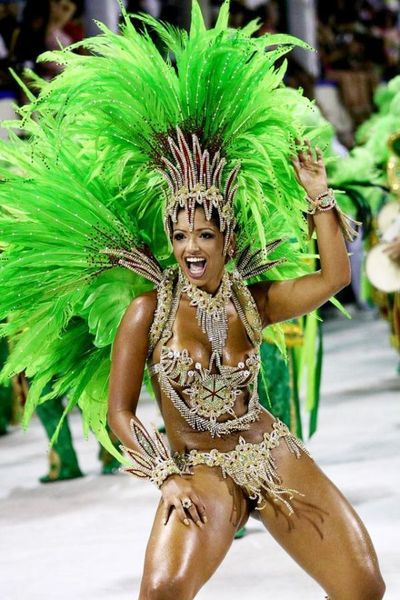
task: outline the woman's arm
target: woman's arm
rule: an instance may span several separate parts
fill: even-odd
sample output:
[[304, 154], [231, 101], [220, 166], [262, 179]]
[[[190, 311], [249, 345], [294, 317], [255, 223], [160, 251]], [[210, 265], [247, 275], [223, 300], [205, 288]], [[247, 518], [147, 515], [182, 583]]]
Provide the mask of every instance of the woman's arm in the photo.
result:
[[[144, 448], [135, 442], [130, 423], [133, 418], [144, 434], [148, 435], [140, 421], [135, 415], [140, 393], [149, 345], [149, 334], [156, 306], [156, 295], [154, 291], [139, 297], [133, 301], [122, 319], [113, 347], [109, 392], [109, 408], [108, 421], [112, 430], [124, 446], [143, 455]], [[191, 518], [200, 529], [206, 521], [205, 507], [189, 478], [182, 477], [179, 473], [179, 469], [175, 466], [178, 474], [166, 474], [164, 469], [162, 477], [164, 480], [160, 486], [163, 502], [163, 520], [166, 525], [173, 510], [177, 511], [178, 517], [185, 525], [189, 525]], [[182, 502], [188, 499], [193, 503], [186, 511], [183, 507]]]
[[[257, 303], [262, 318], [265, 325], [287, 320], [306, 314], [322, 305], [333, 295], [349, 284], [351, 277], [350, 264], [345, 243], [335, 210], [330, 210], [326, 212], [318, 212], [309, 218], [313, 218], [315, 226], [321, 267], [320, 271], [290, 280], [260, 283], [250, 287]], [[319, 149], [315, 159], [307, 141], [308, 151], [299, 153], [293, 162], [297, 177], [310, 198], [315, 198], [328, 187], [325, 169]]]
[[135, 448], [130, 425], [131, 420], [135, 415], [140, 393], [149, 344], [149, 334], [156, 306], [156, 294], [151, 292], [135, 299], [130, 305], [123, 318], [119, 327], [113, 347], [109, 391], [109, 405], [108, 420], [110, 427], [119, 440], [127, 447], [139, 451], [139, 448]]

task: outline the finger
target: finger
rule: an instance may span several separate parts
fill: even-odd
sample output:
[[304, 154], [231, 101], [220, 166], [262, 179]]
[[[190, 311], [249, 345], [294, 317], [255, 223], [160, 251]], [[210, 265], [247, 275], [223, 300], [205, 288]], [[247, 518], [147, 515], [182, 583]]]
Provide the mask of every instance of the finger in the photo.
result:
[[196, 505], [194, 502], [189, 509], [186, 509], [189, 514], [191, 518], [198, 527], [203, 528], [204, 526]]
[[166, 525], [168, 521], [172, 510], [172, 506], [170, 504], [166, 504], [165, 502], [164, 507], [162, 513], [162, 520], [164, 525]]
[[295, 169], [295, 170], [299, 170], [301, 165], [300, 166], [300, 162], [297, 156], [291, 158], [291, 161]]
[[200, 502], [197, 503], [197, 507], [200, 515], [203, 522], [203, 523], [207, 523], [208, 520], [206, 514], [206, 509], [205, 505]]
[[318, 147], [316, 147], [316, 153], [317, 161], [319, 162], [323, 162], [323, 155], [322, 150]]
[[297, 180], [300, 181], [301, 177], [300, 172], [301, 174], [301, 165], [298, 159], [296, 159], [292, 161], [292, 162], [295, 174]]
[[307, 159], [305, 154], [302, 149], [300, 150], [299, 150], [297, 154], [298, 160], [302, 163], [306, 162]]
[[201, 522], [205, 523], [207, 522], [206, 511], [206, 507], [196, 494], [192, 494], [192, 500], [194, 504], [196, 507], [199, 518]]
[[192, 493], [191, 498], [196, 507], [199, 517], [200, 515], [201, 521], [206, 524], [208, 520], [206, 514], [206, 508], [204, 504], [197, 495], [196, 495]]
[[309, 139], [306, 139], [305, 142], [307, 149], [307, 156], [310, 160], [314, 160], [313, 150], [311, 144], [311, 143]]
[[297, 137], [294, 141], [295, 145], [295, 150], [297, 156], [302, 150], [303, 148], [303, 142], [298, 138]]
[[176, 508], [177, 515], [179, 519], [184, 525], [189, 526], [190, 522], [185, 511], [182, 506], [181, 500], [177, 500], [174, 504], [175, 510]]

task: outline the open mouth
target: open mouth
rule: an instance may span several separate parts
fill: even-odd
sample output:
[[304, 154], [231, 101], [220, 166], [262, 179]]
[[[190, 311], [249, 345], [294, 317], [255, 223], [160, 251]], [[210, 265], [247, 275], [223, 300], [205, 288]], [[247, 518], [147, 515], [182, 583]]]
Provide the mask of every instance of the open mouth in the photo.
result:
[[186, 257], [185, 261], [188, 271], [191, 277], [196, 278], [200, 278], [204, 275], [206, 268], [207, 264], [207, 260], [201, 257]]

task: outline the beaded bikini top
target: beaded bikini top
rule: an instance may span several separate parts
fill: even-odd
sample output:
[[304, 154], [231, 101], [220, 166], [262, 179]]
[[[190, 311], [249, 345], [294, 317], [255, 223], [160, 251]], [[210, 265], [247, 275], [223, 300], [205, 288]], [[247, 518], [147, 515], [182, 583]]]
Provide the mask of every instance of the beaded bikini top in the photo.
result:
[[[261, 409], [257, 392], [257, 382], [260, 365], [260, 358], [258, 352], [250, 352], [246, 359], [235, 366], [222, 365], [221, 353], [213, 351], [207, 368], [193, 360], [186, 349], [179, 351], [166, 345], [172, 336], [172, 328], [185, 285], [175, 269], [169, 269], [164, 275], [162, 283], [158, 287], [157, 307], [150, 334], [150, 356], [157, 342], [161, 342], [160, 361], [150, 366], [150, 374], [157, 377], [161, 388], [188, 424], [197, 431], [209, 431], [212, 437], [226, 435], [233, 432], [246, 430], [252, 422], [257, 421]], [[258, 349], [261, 342], [261, 334], [262, 326], [256, 305], [241, 276], [236, 272], [232, 275], [225, 275], [229, 280], [230, 297], [253, 345]], [[234, 411], [236, 398], [247, 389], [250, 395], [246, 413], [238, 417]], [[177, 386], [181, 388], [178, 394]]]

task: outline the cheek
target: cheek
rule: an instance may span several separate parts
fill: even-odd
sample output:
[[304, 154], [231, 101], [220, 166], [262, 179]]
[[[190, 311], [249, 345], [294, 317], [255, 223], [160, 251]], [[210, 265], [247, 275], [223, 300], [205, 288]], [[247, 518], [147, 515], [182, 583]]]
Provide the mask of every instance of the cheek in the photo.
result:
[[218, 237], [215, 241], [214, 246], [214, 250], [215, 254], [219, 257], [221, 257], [223, 256], [224, 244], [224, 238], [222, 237]]
[[207, 253], [213, 260], [213, 261], [217, 267], [220, 261], [224, 261], [223, 251], [224, 247], [224, 242], [219, 239], [215, 239], [208, 245], [207, 249]]
[[176, 260], [179, 261], [183, 253], [184, 249], [184, 243], [181, 241], [176, 241], [172, 240], [172, 245], [173, 253], [175, 257]]

